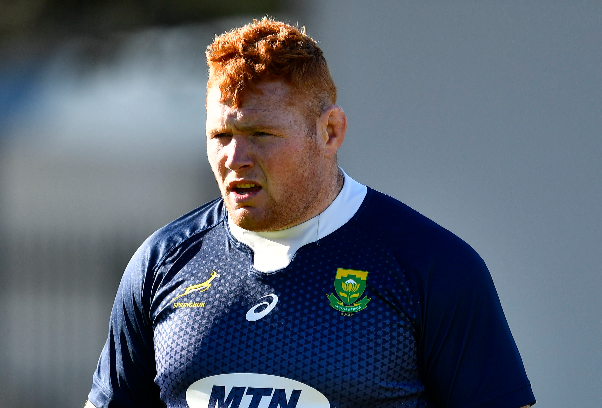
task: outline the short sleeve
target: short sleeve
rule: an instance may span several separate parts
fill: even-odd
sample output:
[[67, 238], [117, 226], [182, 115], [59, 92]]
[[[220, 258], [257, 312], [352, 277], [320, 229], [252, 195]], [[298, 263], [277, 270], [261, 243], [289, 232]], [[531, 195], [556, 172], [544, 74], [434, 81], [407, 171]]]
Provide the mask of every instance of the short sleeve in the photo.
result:
[[517, 348], [504, 315], [492, 278], [482, 259], [465, 243], [461, 242], [454, 250], [434, 262], [422, 282], [421, 324], [419, 357], [427, 391], [436, 407], [457, 408], [471, 407], [488, 408], [516, 408], [536, 403]]
[[156, 374], [155, 364], [152, 327], [148, 315], [149, 295], [144, 291], [148, 273], [149, 258], [148, 251], [143, 244], [129, 262], [120, 284], [111, 313], [108, 337], [103, 349], [93, 379], [93, 383], [88, 398], [98, 408], [127, 407], [160, 407], [159, 388], [153, 381]]

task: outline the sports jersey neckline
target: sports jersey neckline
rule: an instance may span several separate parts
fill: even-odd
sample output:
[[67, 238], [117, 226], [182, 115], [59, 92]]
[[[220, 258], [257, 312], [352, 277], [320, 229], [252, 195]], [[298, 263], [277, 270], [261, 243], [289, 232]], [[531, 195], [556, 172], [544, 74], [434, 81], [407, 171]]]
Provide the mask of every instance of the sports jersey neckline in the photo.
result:
[[335, 199], [322, 213], [303, 223], [287, 229], [267, 232], [255, 232], [243, 229], [232, 222], [229, 215], [227, 225], [233, 237], [240, 242], [248, 246], [254, 252], [254, 268], [263, 273], [273, 272], [287, 267], [298, 250], [303, 246], [317, 241], [334, 232], [347, 223], [357, 212], [361, 206], [367, 194], [367, 187], [354, 180], [342, 170], [344, 177], [343, 187]]

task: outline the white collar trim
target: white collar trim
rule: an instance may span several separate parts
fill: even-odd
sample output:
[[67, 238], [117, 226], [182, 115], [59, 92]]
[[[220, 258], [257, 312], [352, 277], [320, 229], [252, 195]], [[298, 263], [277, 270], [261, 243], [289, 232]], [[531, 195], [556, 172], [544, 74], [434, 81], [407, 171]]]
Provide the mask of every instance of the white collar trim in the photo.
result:
[[264, 232], [255, 232], [246, 230], [233, 223], [230, 217], [228, 217], [228, 226], [233, 236], [239, 241], [250, 247], [254, 253], [254, 269], [263, 272], [273, 272], [284, 268], [288, 266], [298, 249], [309, 243], [315, 242], [334, 232], [349, 221], [359, 209], [367, 193], [367, 187], [354, 180], [343, 171], [344, 183], [342, 190], [328, 208], [315, 217], [301, 224], [283, 230]]

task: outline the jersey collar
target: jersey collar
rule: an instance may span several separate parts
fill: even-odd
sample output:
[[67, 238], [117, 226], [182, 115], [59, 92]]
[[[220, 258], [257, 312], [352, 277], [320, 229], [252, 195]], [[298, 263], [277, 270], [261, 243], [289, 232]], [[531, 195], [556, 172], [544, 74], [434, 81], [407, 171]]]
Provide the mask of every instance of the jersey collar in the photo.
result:
[[255, 232], [246, 230], [236, 225], [228, 218], [228, 226], [233, 236], [239, 241], [245, 244], [253, 250], [254, 256], [254, 268], [262, 272], [273, 272], [284, 268], [288, 266], [298, 249], [305, 245], [319, 240], [334, 232], [349, 221], [359, 209], [367, 193], [367, 187], [352, 179], [341, 169], [344, 175], [344, 186], [333, 202], [321, 213], [315, 217], [303, 223], [284, 230], [264, 232]]

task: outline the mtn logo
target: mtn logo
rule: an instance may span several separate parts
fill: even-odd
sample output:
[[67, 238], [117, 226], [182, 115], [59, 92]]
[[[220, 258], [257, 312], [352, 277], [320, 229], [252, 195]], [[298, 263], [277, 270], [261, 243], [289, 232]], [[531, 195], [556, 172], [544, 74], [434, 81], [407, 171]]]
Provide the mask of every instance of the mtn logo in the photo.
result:
[[262, 374], [244, 373], [233, 373], [213, 376], [204, 378], [193, 383], [186, 392], [186, 398], [188, 405], [192, 408], [330, 408], [329, 402], [323, 394], [311, 387], [300, 382], [282, 377]]

